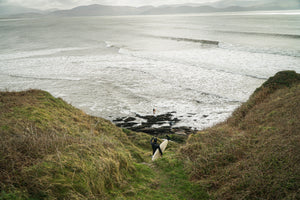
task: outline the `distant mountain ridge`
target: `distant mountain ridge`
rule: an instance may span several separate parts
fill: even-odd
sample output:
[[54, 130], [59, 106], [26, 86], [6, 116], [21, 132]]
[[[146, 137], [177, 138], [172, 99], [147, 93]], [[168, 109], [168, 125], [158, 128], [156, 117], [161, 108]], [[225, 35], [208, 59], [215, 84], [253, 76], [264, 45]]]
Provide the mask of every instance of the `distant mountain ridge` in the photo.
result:
[[[26, 8], [22, 7], [10, 6], [0, 6], [0, 16], [9, 15], [13, 15], [17, 17], [28, 16], [40, 16], [41, 14], [45, 16], [110, 16], [133, 15], [149, 15], [172, 14], [202, 13], [217, 12], [231, 12], [244, 11], [267, 10], [275, 10], [300, 9], [300, 4], [280, 4], [271, 2], [271, 3], [257, 5], [244, 7], [245, 6], [238, 6], [229, 3], [225, 5], [232, 5], [227, 7], [222, 7], [226, 4], [212, 4], [208, 5], [202, 4], [189, 4], [167, 5], [157, 7], [151, 6], [134, 7], [128, 6], [112, 6], [95, 4], [91, 5], [75, 7], [76, 8], [65, 10], [42, 11], [35, 9]], [[252, 5], [249, 1], [245, 1], [243, 5]]]
[[0, 16], [11, 15], [19, 14], [34, 13], [40, 13], [43, 12], [37, 9], [34, 9], [20, 6], [2, 5], [0, 5]]
[[105, 15], [103, 16], [118, 15], [132, 15], [137, 14], [137, 13], [139, 9], [134, 7], [124, 6], [109, 6], [96, 4], [92, 4], [94, 5], [82, 6], [76, 7], [72, 9], [68, 10], [60, 10], [50, 13], [50, 15], [67, 16], [96, 16], [101, 15], [99, 16]]
[[298, 7], [291, 7], [293, 8], [287, 6], [283, 7], [276, 6], [275, 4], [265, 4], [258, 6], [245, 7], [237, 6], [233, 6], [222, 8], [218, 8], [211, 6], [203, 5], [199, 6], [195, 5], [168, 5], [156, 7], [150, 6], [137, 7], [123, 6], [109, 6], [94, 4], [95, 5], [82, 6], [76, 7], [72, 9], [68, 10], [59, 10], [51, 13], [51, 15], [64, 16], [109, 16], [132, 15], [145, 15], [168, 14], [173, 14], [196, 13], [222, 12], [250, 11], [259, 10], [270, 10], [293, 9], [300, 9], [300, 3]]

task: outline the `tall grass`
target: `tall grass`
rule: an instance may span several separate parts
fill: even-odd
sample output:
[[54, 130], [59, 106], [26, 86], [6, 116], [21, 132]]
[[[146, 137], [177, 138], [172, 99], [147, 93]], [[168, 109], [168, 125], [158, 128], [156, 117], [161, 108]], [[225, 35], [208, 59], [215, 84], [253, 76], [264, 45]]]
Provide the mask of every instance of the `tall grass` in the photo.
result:
[[17, 93], [11, 92], [0, 92], [0, 128], [1, 132], [0, 151], [0, 180], [1, 198], [11, 197], [45, 199], [106, 199], [110, 198], [109, 191], [126, 184], [126, 179], [129, 173], [134, 173], [135, 169], [130, 151], [126, 149], [121, 141], [128, 144], [128, 137], [121, 129], [117, 128], [107, 121], [99, 118], [89, 116], [69, 105], [60, 99], [53, 98], [49, 93], [35, 90]]
[[0, 199], [150, 199], [154, 197], [162, 199], [191, 199], [195, 198], [208, 199], [208, 194], [198, 186], [188, 181], [182, 162], [175, 157], [175, 152], [178, 148], [178, 143], [170, 142], [167, 150], [160, 162], [152, 163], [151, 158], [151, 149], [150, 140], [151, 136], [144, 133], [138, 133], [118, 128], [108, 121], [100, 118], [89, 116], [60, 99], [56, 99], [46, 92], [35, 90], [30, 90], [23, 92], [0, 92], [0, 128], [1, 132], [0, 151]]
[[244, 104], [234, 112], [232, 117], [225, 122], [214, 127], [190, 136], [187, 143], [180, 151], [184, 156], [186, 160], [186, 165], [191, 175], [192, 179], [205, 187], [217, 199], [300, 199], [300, 193], [299, 189], [300, 181], [300, 123], [299, 119], [300, 113], [300, 75], [293, 72], [280, 72], [270, 79], [250, 97], [249, 101]]
[[[31, 90], [23, 92], [0, 92], [0, 199], [147, 199], [151, 198], [172, 199], [208, 199], [212, 197], [216, 199], [300, 199], [300, 142], [299, 135], [300, 125], [299, 121], [300, 111], [300, 75], [289, 71], [279, 73], [270, 79], [250, 97], [249, 101], [236, 110], [228, 120], [214, 127], [189, 136], [186, 144], [182, 146], [174, 142], [170, 142], [163, 158], [153, 163], [151, 161], [150, 136], [143, 133], [137, 133], [124, 129], [118, 128], [106, 120], [88, 115], [66, 103], [61, 99], [52, 97], [49, 93], [37, 90]], [[189, 182], [187, 172], [191, 179], [194, 183]], [[209, 196], [203, 188], [211, 194]]]

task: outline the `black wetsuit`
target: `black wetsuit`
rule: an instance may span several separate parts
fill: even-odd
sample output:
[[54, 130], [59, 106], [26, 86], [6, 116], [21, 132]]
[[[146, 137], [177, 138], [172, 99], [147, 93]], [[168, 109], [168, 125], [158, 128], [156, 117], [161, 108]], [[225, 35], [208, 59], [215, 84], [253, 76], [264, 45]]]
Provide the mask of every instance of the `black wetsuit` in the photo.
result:
[[161, 150], [160, 145], [154, 140], [153, 142], [154, 137], [152, 137], [150, 141], [153, 151], [153, 156], [155, 152], [158, 147], [160, 153], [161, 153], [162, 156], [163, 154]]

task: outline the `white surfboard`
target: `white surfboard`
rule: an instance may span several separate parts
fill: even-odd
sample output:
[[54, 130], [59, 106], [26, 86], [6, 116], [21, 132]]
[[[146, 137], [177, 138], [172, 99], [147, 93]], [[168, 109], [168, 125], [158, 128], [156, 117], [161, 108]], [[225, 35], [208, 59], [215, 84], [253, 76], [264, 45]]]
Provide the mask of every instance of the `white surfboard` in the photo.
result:
[[[164, 152], [167, 146], [168, 142], [168, 140], [164, 140], [160, 145], [161, 151]], [[157, 150], [156, 148], [156, 150], [153, 156], [152, 157], [152, 161], [156, 160], [157, 158], [161, 157], [161, 155], [158, 148]]]

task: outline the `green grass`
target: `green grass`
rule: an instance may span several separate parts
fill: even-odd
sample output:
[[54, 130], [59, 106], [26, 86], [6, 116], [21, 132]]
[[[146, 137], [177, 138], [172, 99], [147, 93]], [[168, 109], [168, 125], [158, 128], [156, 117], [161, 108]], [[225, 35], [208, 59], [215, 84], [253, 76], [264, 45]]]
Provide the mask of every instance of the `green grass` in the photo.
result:
[[299, 74], [289, 71], [287, 72], [281, 72], [272, 77], [250, 97], [250, 99], [234, 112], [232, 116], [227, 121], [209, 129], [202, 131], [195, 135], [190, 136], [185, 146], [181, 147], [181, 151], [186, 159], [185, 164], [192, 179], [205, 188], [212, 194], [213, 198], [220, 199], [300, 199], [299, 187], [300, 183], [300, 146], [299, 137], [300, 123], [299, 119], [300, 113], [300, 83]]
[[270, 79], [250, 97], [248, 101], [235, 111], [227, 121], [211, 128], [189, 136], [186, 143], [186, 137], [172, 135], [163, 157], [152, 163], [151, 159], [152, 151], [150, 143], [151, 136], [144, 133], [138, 133], [125, 129], [120, 129], [107, 120], [87, 115], [81, 111], [68, 104], [61, 99], [52, 97], [49, 93], [37, 90], [32, 90], [21, 92], [0, 92], [0, 131], [1, 135], [0, 146], [0, 199], [138, 199], [185, 199], [189, 200], [196, 199], [299, 199], [300, 153], [299, 133], [300, 127], [299, 119], [300, 113], [300, 92], [299, 75], [294, 72], [279, 72]]
[[[60, 99], [56, 99], [46, 92], [35, 90], [20, 92], [0, 92], [0, 124], [1, 130], [0, 153], [0, 199], [150, 199], [154, 197], [162, 199], [193, 199], [200, 197], [207, 198], [205, 191], [198, 192], [199, 187], [189, 181], [181, 160], [175, 158], [178, 146], [174, 141], [169, 143], [165, 157], [155, 163], [151, 161], [151, 149], [150, 140], [151, 136], [144, 133], [138, 133], [125, 129], [118, 128], [108, 121], [100, 118], [89, 116]], [[172, 170], [164, 169], [172, 166]]]
[[60, 99], [56, 99], [46, 92], [34, 90], [15, 93], [4, 92], [0, 93], [1, 106], [0, 119], [0, 127], [3, 127], [1, 132], [0, 151], [0, 166], [2, 170], [0, 172], [0, 187], [3, 192], [2, 196], [13, 194], [30, 198], [43, 199], [61, 199], [65, 198], [82, 199], [109, 198], [108, 191], [112, 190], [121, 186], [126, 179], [128, 173], [135, 173], [134, 160], [131, 155], [130, 151], [125, 148], [123, 141], [128, 143], [128, 139], [125, 133], [106, 120], [86, 115], [81, 111], [64, 102]]
[[165, 199], [163, 200], [197, 199], [202, 200], [209, 199], [209, 195], [199, 185], [194, 183], [190, 181], [186, 172], [182, 161], [176, 155], [174, 149], [170, 149], [165, 152], [163, 157], [153, 162], [150, 161], [142, 163], [135, 163], [135, 167], [137, 171], [135, 175], [130, 177], [129, 181], [130, 183], [128, 186], [123, 188], [115, 194], [117, 199]]
[[189, 181], [187, 173], [182, 162], [179, 158], [176, 158], [176, 154], [171, 153], [160, 159], [155, 163], [159, 169], [162, 169], [159, 173], [159, 177], [163, 177], [161, 180], [162, 184], [160, 189], [163, 195], [167, 199], [209, 199], [209, 197], [205, 190], [198, 185]]

